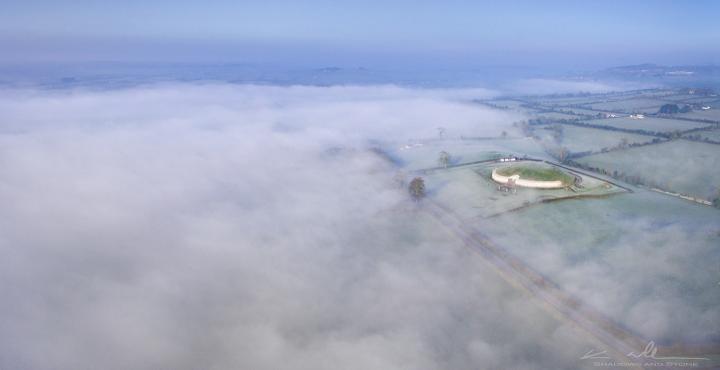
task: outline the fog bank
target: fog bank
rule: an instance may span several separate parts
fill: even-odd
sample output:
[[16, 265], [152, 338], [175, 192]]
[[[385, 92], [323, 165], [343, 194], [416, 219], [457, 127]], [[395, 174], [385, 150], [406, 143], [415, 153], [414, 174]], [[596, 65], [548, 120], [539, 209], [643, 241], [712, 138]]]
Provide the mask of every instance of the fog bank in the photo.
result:
[[[394, 167], [366, 149], [371, 139], [396, 140], [435, 136], [440, 125], [451, 135], [497, 135], [517, 117], [466, 103], [465, 98], [487, 96], [483, 90], [411, 90], [394, 87], [270, 87], [215, 85], [172, 85], [103, 92], [3, 91], [0, 95], [0, 158], [3, 170], [0, 179], [0, 253], [0, 289], [5, 293], [0, 308], [0, 366], [4, 368], [43, 369], [227, 369], [389, 369], [538, 368], [576, 369], [578, 356], [588, 347], [572, 329], [554, 320], [498, 278], [459, 241], [407, 202], [405, 191], [393, 185]], [[329, 153], [325, 149], [339, 146], [348, 149]]]

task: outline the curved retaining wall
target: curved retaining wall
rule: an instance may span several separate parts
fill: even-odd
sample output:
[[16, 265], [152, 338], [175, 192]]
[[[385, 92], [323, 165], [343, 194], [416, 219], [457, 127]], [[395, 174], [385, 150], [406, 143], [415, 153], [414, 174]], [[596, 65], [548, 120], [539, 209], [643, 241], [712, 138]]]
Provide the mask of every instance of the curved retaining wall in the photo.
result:
[[562, 182], [558, 180], [552, 181], [542, 181], [522, 179], [517, 175], [509, 176], [505, 176], [501, 175], [496, 172], [497, 169], [493, 169], [492, 174], [492, 179], [497, 182], [502, 184], [506, 184], [510, 179], [514, 179], [517, 186], [532, 188], [553, 189], [559, 188], [563, 188], [564, 186]]

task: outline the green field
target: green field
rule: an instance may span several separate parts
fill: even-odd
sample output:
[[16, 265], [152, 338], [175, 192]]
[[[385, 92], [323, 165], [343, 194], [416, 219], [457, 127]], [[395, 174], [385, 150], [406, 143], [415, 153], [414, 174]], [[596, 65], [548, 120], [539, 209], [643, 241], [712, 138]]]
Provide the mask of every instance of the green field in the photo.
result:
[[695, 131], [682, 136], [694, 136], [698, 135], [703, 139], [707, 138], [708, 139], [712, 141], [720, 142], [720, 129], [715, 129], [713, 130]]
[[543, 105], [553, 105], [557, 106], [568, 105], [582, 105], [597, 104], [615, 102], [644, 100], [653, 102], [649, 105], [656, 105], [658, 101], [665, 100], [669, 97], [677, 95], [675, 92], [668, 90], [656, 91], [639, 91], [619, 93], [596, 94], [585, 96], [541, 96], [527, 99]]
[[613, 111], [631, 113], [639, 111], [642, 112], [657, 112], [660, 106], [666, 103], [661, 100], [655, 99], [639, 98], [637, 99], [630, 99], [591, 104], [592, 109]]
[[534, 131], [545, 142], [550, 146], [557, 145], [565, 148], [571, 152], [576, 153], [589, 151], [594, 152], [599, 152], [604, 148], [612, 148], [618, 146], [624, 138], [628, 144], [641, 143], [646, 143], [651, 141], [656, 137], [652, 136], [644, 135], [608, 130], [581, 127], [572, 125], [563, 125], [563, 136], [560, 143], [555, 142], [552, 136], [552, 132], [541, 128]]
[[[468, 225], [475, 227], [501, 248], [520, 258], [541, 274], [583, 302], [645, 338], [667, 341], [716, 337], [719, 310], [716, 274], [711, 273], [720, 263], [717, 246], [720, 241], [720, 213], [716, 209], [638, 187], [629, 193], [598, 179], [582, 175], [584, 189], [567, 188], [550, 190], [521, 188], [516, 193], [502, 192], [490, 178], [492, 168], [502, 168], [501, 173], [542, 180], [553, 180], [555, 176], [572, 176], [535, 163], [515, 162], [513, 167], [508, 163], [491, 163], [445, 169], [423, 173], [430, 198], [453, 212]], [[665, 189], [707, 198], [715, 194], [720, 186], [720, 145], [675, 140], [668, 142], [596, 154], [577, 159], [581, 163], [638, 176]], [[506, 153], [526, 154], [536, 158], [547, 158], [540, 144], [561, 145], [572, 152], [595, 151], [617, 146], [624, 137], [629, 144], [652, 142], [653, 136], [567, 125], [563, 125], [562, 142], [556, 143], [551, 131], [542, 126], [532, 126], [541, 140], [499, 139], [467, 141], [439, 141], [397, 152], [406, 169], [437, 166], [438, 151], [445, 150], [461, 162]], [[664, 132], [704, 127], [708, 124], [671, 119], [651, 118], [640, 120], [616, 118], [587, 120], [586, 122], [620, 128]], [[620, 99], [616, 96], [545, 98], [545, 102]], [[719, 137], [720, 131], [700, 131], [695, 133]], [[598, 112], [572, 108], [566, 109], [594, 115]], [[578, 198], [586, 194], [596, 198]]]
[[701, 197], [707, 199], [713, 198], [720, 187], [720, 145], [695, 142], [684, 140], [675, 140], [670, 142], [593, 155], [580, 158], [577, 162], [607, 170], [609, 172], [615, 171], [639, 176], [651, 185], [656, 185], [663, 189]]
[[535, 100], [539, 104], [547, 106], [564, 106], [573, 105], [590, 104], [598, 101], [603, 99], [596, 97], [568, 97], [564, 98], [547, 99], [547, 98]]
[[716, 96], [712, 97], [700, 97], [686, 100], [692, 103], [707, 104], [711, 105], [716, 104], [720, 104], [720, 98]]
[[695, 128], [708, 126], [707, 123], [688, 121], [660, 118], [656, 118], [632, 119], [628, 117], [622, 117], [618, 118], [612, 118], [587, 121], [585, 122], [592, 124], [627, 129], [638, 129], [653, 132], [658, 132], [663, 133], [677, 131], [683, 131]]
[[[603, 111], [603, 112], [586, 109], [574, 107], [561, 107], [559, 108], [555, 108], [558, 110], [568, 114], [581, 115], [595, 116], [599, 113], [610, 113], [612, 112]], [[621, 115], [622, 117], [622, 114], [618, 114]]]
[[[707, 291], [718, 283], [713, 274], [706, 273], [720, 263], [716, 250], [720, 235], [717, 228], [720, 216], [716, 209], [639, 188], [633, 193], [618, 194], [621, 189], [587, 176], [582, 178], [590, 196], [611, 196], [598, 199], [571, 199], [583, 195], [566, 188], [557, 190], [521, 189], [515, 194], [500, 191], [490, 177], [491, 169], [508, 165], [492, 163], [423, 173], [429, 197], [451, 210], [468, 225], [474, 225], [493, 241], [590, 306], [645, 337], [660, 340], [707, 337], [716, 334], [718, 290]], [[701, 196], [711, 196], [720, 184], [720, 145], [675, 140], [667, 143], [650, 145], [583, 157], [577, 161], [612, 170], [639, 175], [670, 190]], [[502, 153], [524, 153], [537, 158], [547, 158], [537, 141], [530, 139], [488, 139], [490, 140], [436, 141], [409, 149], [395, 150], [406, 169], [435, 167], [440, 150], [446, 150], [459, 162], [492, 157]], [[625, 137], [629, 143], [644, 143], [655, 137], [568, 125], [564, 125], [562, 145], [573, 151], [598, 150], [616, 145]], [[649, 119], [626, 121], [626, 124], [645, 127], [619, 127], [669, 131], [706, 125], [683, 120]], [[542, 180], [553, 179], [547, 171], [524, 170], [519, 174]], [[535, 133], [552, 133], [537, 125]], [[587, 285], [581, 276], [592, 276], [592, 283]], [[608, 121], [620, 122], [624, 119], [589, 120], [588, 122]], [[652, 307], [652, 321], [646, 315], [648, 307]], [[645, 265], [658, 267], [638, 268]]]
[[662, 99], [669, 102], [673, 102], [680, 103], [685, 102], [691, 100], [697, 99], [697, 95], [687, 94], [674, 94], [676, 95], [672, 95], [664, 97]]
[[710, 120], [720, 122], [720, 104], [717, 104], [717, 107], [713, 107], [713, 109], [702, 111], [704, 110], [697, 110], [687, 113], [676, 114], [679, 117], [689, 118], [696, 119]]
[[520, 156], [525, 155], [536, 157], [547, 157], [542, 148], [533, 138], [520, 138], [514, 137], [505, 139], [499, 138], [472, 140], [446, 140], [425, 142], [421, 145], [409, 147], [402, 144], [397, 144], [387, 149], [388, 153], [406, 170], [412, 170], [425, 169], [439, 166], [438, 160], [440, 151], [446, 151], [451, 155], [450, 165], [498, 158], [504, 155], [512, 154]]
[[[622, 194], [603, 199], [571, 200], [544, 204], [478, 222], [489, 236], [516, 256], [520, 256], [534, 268], [588, 304], [647, 338], [675, 340], [687, 337], [713, 336], [717, 334], [717, 319], [720, 314], [720, 290], [717, 285], [717, 268], [720, 264], [720, 255], [717, 250], [720, 240], [717, 227], [720, 223], [720, 214], [717, 210], [652, 192], [639, 191], [632, 194]], [[647, 308], [652, 307], [652, 319], [648, 319]], [[651, 325], [659, 321], [664, 325]], [[592, 276], [589, 283], [585, 279]]]
[[664, 99], [671, 96], [677, 95], [677, 92], [670, 90], [655, 90], [653, 91], [643, 91], [632, 94], [631, 97], [638, 98], [642, 97], [649, 98], [655, 98]]
[[492, 170], [503, 165], [496, 163], [490, 163], [471, 166], [459, 167], [436, 171], [424, 174], [428, 191], [436, 199], [451, 209], [463, 219], [478, 219], [488, 217], [531, 205], [540, 206], [540, 202], [554, 199], [571, 198], [577, 198], [585, 196], [600, 196], [621, 193], [625, 191], [600, 180], [578, 174], [582, 179], [583, 188], [573, 189], [563, 188], [550, 190], [527, 188], [519, 188], [517, 193], [510, 194], [498, 190], [498, 184], [491, 179]]
[[572, 176], [564, 172], [553, 166], [537, 164], [524, 163], [522, 164], [517, 164], [498, 169], [497, 173], [504, 176], [509, 176], [518, 175], [523, 179], [541, 181], [551, 181], [560, 180], [566, 185], [571, 185], [574, 179]]
[[552, 111], [554, 112], [542, 112], [532, 111], [528, 113], [530, 113], [534, 116], [543, 118], [552, 119], [576, 119], [580, 118], [577, 115], [573, 114], [558, 112]]
[[716, 96], [715, 97], [705, 96], [684, 95], [682, 96], [678, 96], [682, 98], [673, 97], [667, 99], [670, 100], [675, 101], [679, 103], [686, 103], [709, 104], [718, 103], [720, 102], [720, 98]]

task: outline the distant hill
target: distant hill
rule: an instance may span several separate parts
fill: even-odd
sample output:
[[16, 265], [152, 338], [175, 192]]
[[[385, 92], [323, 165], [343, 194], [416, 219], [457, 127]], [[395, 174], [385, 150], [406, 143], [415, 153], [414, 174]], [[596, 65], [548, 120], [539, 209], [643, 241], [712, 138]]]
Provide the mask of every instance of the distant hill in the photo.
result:
[[604, 69], [593, 74], [595, 78], [631, 81], [651, 82], [674, 87], [712, 87], [717, 89], [720, 85], [720, 66], [716, 65], [692, 65], [666, 66], [649, 63], [644, 64], [621, 66]]
[[705, 74], [720, 73], [720, 66], [709, 65], [699, 66], [688, 65], [684, 66], [665, 66], [649, 63], [635, 65], [612, 67], [599, 72], [601, 73], [618, 74], [627, 74], [641, 76], [684, 76], [696, 74]]

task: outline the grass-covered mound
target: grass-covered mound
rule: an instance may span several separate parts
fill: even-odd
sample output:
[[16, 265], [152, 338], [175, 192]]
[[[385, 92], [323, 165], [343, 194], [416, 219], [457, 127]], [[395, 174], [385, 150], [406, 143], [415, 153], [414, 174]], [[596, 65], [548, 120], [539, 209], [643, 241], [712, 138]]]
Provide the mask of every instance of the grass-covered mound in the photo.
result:
[[560, 180], [565, 185], [572, 185], [574, 181], [574, 177], [553, 166], [537, 164], [531, 164], [523, 163], [497, 169], [497, 174], [504, 176], [509, 176], [518, 175], [522, 179], [540, 181], [551, 181]]

